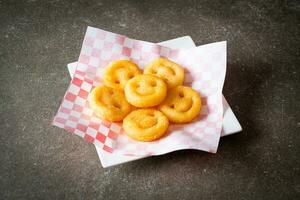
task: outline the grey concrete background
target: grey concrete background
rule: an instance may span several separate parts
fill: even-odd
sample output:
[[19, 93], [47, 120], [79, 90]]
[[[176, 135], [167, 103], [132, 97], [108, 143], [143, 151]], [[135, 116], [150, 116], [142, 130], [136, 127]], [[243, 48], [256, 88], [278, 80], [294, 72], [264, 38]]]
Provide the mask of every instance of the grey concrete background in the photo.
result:
[[[300, 66], [300, 7], [297, 1], [190, 1], [128, 1], [43, 1], [30, 0], [26, 1], [0, 1], [0, 162], [0, 199], [173, 199], [299, 199], [300, 187], [299, 154], [300, 114], [299, 104]], [[212, 154], [190, 150], [174, 152], [163, 156], [154, 157], [106, 169], [101, 168], [94, 146], [77, 137], [50, 125], [70, 80], [66, 68], [66, 64], [77, 59], [86, 28], [88, 25], [127, 35], [133, 38], [156, 42], [190, 34], [198, 45], [223, 40], [228, 40], [228, 68], [224, 90], [224, 94], [244, 128], [242, 133], [221, 139], [220, 146], [217, 154]]]

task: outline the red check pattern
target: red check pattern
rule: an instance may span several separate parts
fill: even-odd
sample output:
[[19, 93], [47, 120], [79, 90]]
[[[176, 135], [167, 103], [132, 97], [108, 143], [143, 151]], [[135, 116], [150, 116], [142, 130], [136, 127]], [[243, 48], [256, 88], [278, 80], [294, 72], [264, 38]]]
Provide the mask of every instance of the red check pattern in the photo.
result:
[[120, 132], [119, 125], [110, 123], [95, 116], [92, 110], [89, 108], [87, 99], [90, 92], [94, 86], [94, 81], [86, 77], [76, 74], [72, 80], [70, 85], [67, 91], [57, 114], [54, 119], [53, 124], [57, 126], [65, 129], [70, 132], [80, 136], [89, 142], [93, 143], [109, 152], [113, 152], [113, 141]]
[[[84, 40], [74, 76], [66, 93], [57, 114], [54, 119], [53, 124], [79, 136], [103, 149], [108, 152], [129, 155], [156, 155], [166, 153], [174, 150], [188, 148], [193, 148], [211, 152], [216, 152], [220, 136], [222, 121], [222, 88], [225, 74], [226, 62], [226, 43], [220, 43], [219, 45], [211, 46], [211, 51], [207, 52], [207, 48], [196, 48], [186, 51], [178, 50], [174, 50], [151, 43], [137, 40], [130, 39], [124, 36], [91, 27], [88, 27]], [[192, 123], [184, 125], [174, 125], [170, 126], [168, 136], [155, 142], [143, 143], [130, 140], [122, 131], [121, 124], [112, 123], [99, 119], [88, 106], [88, 96], [91, 90], [97, 85], [101, 84], [101, 79], [104, 67], [108, 65], [110, 61], [118, 59], [129, 59], [133, 61], [143, 68], [148, 63], [157, 57], [166, 57], [177, 62], [186, 68], [186, 84], [190, 85], [195, 89], [201, 93], [203, 105], [201, 115]]]

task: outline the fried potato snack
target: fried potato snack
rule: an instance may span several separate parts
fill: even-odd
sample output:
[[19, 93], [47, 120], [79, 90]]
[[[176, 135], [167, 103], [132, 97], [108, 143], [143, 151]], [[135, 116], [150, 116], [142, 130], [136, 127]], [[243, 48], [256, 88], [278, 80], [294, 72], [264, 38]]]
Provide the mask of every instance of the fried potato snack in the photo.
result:
[[194, 90], [190, 87], [182, 86], [177, 86], [169, 91], [167, 96], [163, 103], [159, 105], [159, 110], [165, 114], [171, 122], [176, 123], [186, 123], [191, 121], [199, 114], [201, 106], [201, 98], [199, 94]]
[[92, 91], [89, 97], [89, 104], [90, 106], [96, 114], [98, 116], [109, 121], [115, 122], [116, 121], [120, 121], [132, 110], [132, 106], [128, 103], [123, 92], [119, 90], [115, 90], [111, 88], [104, 86], [96, 86]]
[[149, 65], [145, 67], [144, 72], [144, 74], [149, 74], [157, 76], [161, 78], [167, 83], [168, 89], [173, 88], [179, 85], [182, 85], [184, 80], [184, 70], [181, 66], [176, 63], [164, 58], [159, 58], [150, 63]]
[[103, 78], [104, 85], [115, 89], [119, 89], [123, 90], [127, 81], [139, 74], [141, 74], [141, 71], [138, 66], [134, 63], [128, 60], [118, 60], [111, 62], [107, 68], [105, 70]]
[[155, 106], [159, 104], [165, 99], [167, 92], [167, 86], [165, 82], [161, 79], [155, 76], [149, 75], [137, 75], [137, 76], [128, 81], [125, 87], [125, 95], [128, 102], [134, 106], [142, 108]]
[[126, 134], [131, 138], [135, 140], [147, 142], [155, 140], [161, 138], [166, 132], [168, 128], [169, 124], [168, 118], [162, 113], [160, 111], [153, 109], [139, 109], [134, 111], [133, 111], [128, 115], [127, 115], [123, 121], [123, 128]]

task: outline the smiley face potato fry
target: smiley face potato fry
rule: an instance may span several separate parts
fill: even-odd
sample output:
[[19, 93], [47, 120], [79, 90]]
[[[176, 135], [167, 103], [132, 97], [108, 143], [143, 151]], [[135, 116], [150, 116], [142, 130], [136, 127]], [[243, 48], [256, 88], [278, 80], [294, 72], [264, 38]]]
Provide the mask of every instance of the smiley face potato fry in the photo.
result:
[[191, 121], [199, 114], [201, 106], [201, 100], [200, 95], [196, 91], [189, 87], [183, 86], [177, 86], [169, 91], [167, 96], [163, 103], [159, 105], [159, 110], [165, 114], [171, 122], [176, 123], [186, 123]]
[[153, 61], [145, 67], [143, 74], [136, 64], [128, 60], [118, 60], [111, 62], [105, 71], [103, 78], [103, 85], [94, 88], [88, 98], [89, 104], [98, 117], [113, 122], [118, 122], [123, 120], [123, 128], [128, 137], [138, 141], [147, 142], [153, 141], [158, 139], [165, 135], [170, 123], [189, 123], [199, 115], [201, 107], [201, 99], [200, 94], [190, 87], [182, 86], [184, 79], [184, 70], [181, 66], [174, 62], [165, 58], [160, 58]]
[[164, 80], [167, 84], [169, 90], [170, 89], [183, 84], [184, 78], [184, 70], [181, 66], [176, 63], [164, 58], [159, 58], [150, 63], [149, 65], [145, 67], [144, 72], [144, 74], [149, 74], [157, 76]]
[[123, 120], [126, 115], [132, 110], [132, 106], [128, 103], [123, 92], [119, 90], [115, 90], [111, 88], [104, 86], [96, 86], [92, 91], [89, 97], [89, 104], [90, 106], [96, 114], [98, 116], [103, 119], [114, 122]]
[[165, 82], [161, 79], [155, 76], [149, 75], [137, 75], [137, 76], [128, 81], [125, 87], [125, 95], [128, 102], [133, 105], [140, 108], [150, 107], [155, 106], [159, 104], [165, 99], [167, 92], [167, 86]]
[[110, 63], [110, 64], [105, 70], [103, 78], [104, 85], [112, 88], [117, 89], [123, 90], [127, 81], [139, 74], [141, 74], [141, 71], [138, 66], [134, 63], [128, 60], [118, 60]]
[[147, 142], [155, 140], [161, 138], [166, 132], [168, 128], [169, 124], [168, 118], [162, 113], [160, 111], [153, 109], [140, 109], [133, 111], [128, 115], [127, 115], [123, 121], [123, 130], [124, 128], [126, 134], [131, 138], [135, 140]]

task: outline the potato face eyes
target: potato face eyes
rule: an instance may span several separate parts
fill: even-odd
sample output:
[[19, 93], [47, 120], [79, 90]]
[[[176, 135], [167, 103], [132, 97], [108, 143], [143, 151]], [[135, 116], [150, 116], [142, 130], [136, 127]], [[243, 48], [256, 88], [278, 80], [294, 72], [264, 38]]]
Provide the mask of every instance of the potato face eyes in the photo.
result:
[[132, 112], [128, 115], [127, 115], [123, 121], [123, 127], [127, 135], [131, 138], [136, 140], [141, 141], [147, 142], [155, 140], [163, 136], [166, 132], [168, 128], [169, 124], [168, 118], [162, 113], [160, 111], [153, 109], [139, 109]]
[[168, 89], [170, 89], [183, 84], [184, 78], [184, 70], [181, 66], [176, 63], [164, 58], [160, 58], [156, 60], [155, 60], [147, 66], [146, 66], [144, 70], [144, 74], [149, 74], [154, 75], [164, 80], [167, 84]]
[[128, 103], [123, 92], [118, 90], [115, 90], [111, 88], [104, 86], [98, 86], [93, 89], [93, 90], [89, 97], [89, 104], [90, 106], [96, 114], [98, 116], [106, 120], [115, 122], [116, 121], [120, 121], [132, 110], [132, 106]]
[[118, 60], [111, 63], [110, 64], [106, 69], [103, 78], [104, 85], [116, 89], [123, 90], [127, 82], [132, 78], [139, 74], [142, 74], [140, 70], [136, 64], [128, 60]]
[[142, 108], [155, 106], [159, 104], [165, 99], [167, 92], [167, 86], [165, 82], [159, 78], [155, 76], [149, 75], [139, 75], [133, 78], [134, 79], [129, 80], [125, 87], [125, 96], [129, 103], [137, 107]]
[[189, 87], [181, 86], [177, 86], [169, 91], [167, 96], [163, 103], [159, 105], [159, 110], [165, 114], [171, 122], [176, 123], [186, 123], [191, 121], [199, 114], [201, 106], [201, 100], [200, 96], [196, 91]]

